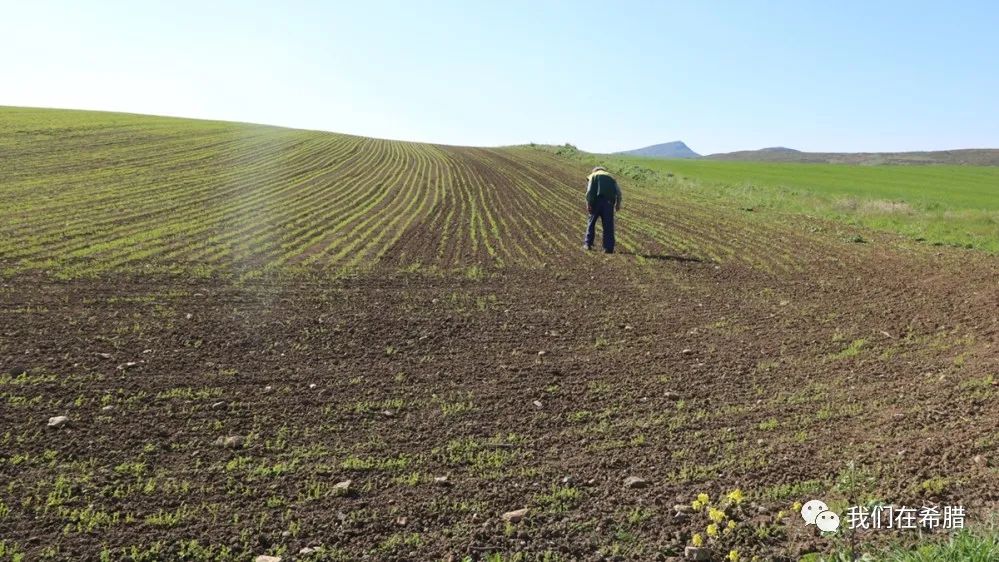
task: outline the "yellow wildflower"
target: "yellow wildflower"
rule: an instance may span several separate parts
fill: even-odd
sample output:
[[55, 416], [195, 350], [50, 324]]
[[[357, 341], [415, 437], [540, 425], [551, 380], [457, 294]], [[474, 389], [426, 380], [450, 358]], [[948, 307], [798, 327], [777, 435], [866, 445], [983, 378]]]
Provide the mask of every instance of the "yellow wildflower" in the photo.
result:
[[692, 538], [692, 542], [693, 546], [698, 547], [702, 546], [704, 542], [703, 538], [699, 533], [695, 533]]
[[697, 497], [697, 501], [699, 501], [702, 505], [706, 505], [710, 502], [710, 498], [708, 494], [704, 493], [700, 493]]
[[727, 557], [730, 562], [739, 562], [740, 558], [739, 553], [737, 550], [734, 549], [729, 552], [728, 557]]
[[708, 515], [711, 520], [717, 523], [722, 522], [725, 518], [725, 514], [722, 510], [714, 508], [709, 508]]
[[737, 525], [735, 521], [733, 520], [729, 520], [727, 527], [729, 530], [733, 530], [735, 529]]
[[791, 509], [794, 512], [800, 512], [802, 505], [801, 503], [796, 501], [792, 504]]
[[703, 505], [700, 501], [696, 499], [691, 502], [691, 505], [692, 509], [696, 510], [700, 510]]
[[738, 488], [733, 490], [727, 494], [727, 498], [733, 503], [738, 504], [742, 502], [744, 498], [744, 493]]
[[706, 528], [706, 534], [710, 537], [716, 537], [718, 534], [718, 525], [714, 523], [710, 523]]

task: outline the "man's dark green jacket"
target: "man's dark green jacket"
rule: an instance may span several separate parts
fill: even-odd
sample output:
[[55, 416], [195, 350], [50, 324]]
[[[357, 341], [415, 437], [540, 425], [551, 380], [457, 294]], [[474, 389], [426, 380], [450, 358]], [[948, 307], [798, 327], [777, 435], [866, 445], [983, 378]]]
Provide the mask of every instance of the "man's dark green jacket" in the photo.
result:
[[610, 174], [603, 170], [597, 170], [588, 177], [588, 183], [586, 195], [588, 205], [594, 205], [599, 197], [611, 201], [616, 205], [620, 205], [622, 198], [621, 191], [616, 181]]

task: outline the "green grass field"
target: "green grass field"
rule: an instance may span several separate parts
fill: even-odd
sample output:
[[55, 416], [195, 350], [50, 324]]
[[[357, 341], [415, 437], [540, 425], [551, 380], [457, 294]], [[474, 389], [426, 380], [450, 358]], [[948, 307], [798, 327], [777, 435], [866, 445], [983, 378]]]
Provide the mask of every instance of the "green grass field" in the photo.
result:
[[999, 252], [999, 167], [957, 166], [856, 166], [852, 165], [670, 160], [612, 156], [602, 159], [623, 170], [631, 170], [639, 176], [645, 168], [666, 188], [679, 190], [696, 197], [721, 201], [746, 209], [809, 214], [857, 225], [894, 232], [929, 243], [954, 245], [983, 250], [993, 253]]

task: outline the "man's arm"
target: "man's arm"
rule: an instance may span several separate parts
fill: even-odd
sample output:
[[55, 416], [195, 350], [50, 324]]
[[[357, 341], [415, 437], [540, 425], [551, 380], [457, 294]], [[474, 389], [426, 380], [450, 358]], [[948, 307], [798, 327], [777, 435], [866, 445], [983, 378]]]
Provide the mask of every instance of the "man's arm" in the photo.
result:
[[619, 211], [621, 207], [623, 197], [622, 196], [622, 191], [619, 184], [615, 179], [615, 187], [616, 195], [615, 210]]
[[595, 178], [592, 176], [588, 178], [586, 194], [586, 203], [588, 212], [592, 213], [592, 206], [595, 202], [596, 196], [596, 191], [594, 188], [595, 182]]

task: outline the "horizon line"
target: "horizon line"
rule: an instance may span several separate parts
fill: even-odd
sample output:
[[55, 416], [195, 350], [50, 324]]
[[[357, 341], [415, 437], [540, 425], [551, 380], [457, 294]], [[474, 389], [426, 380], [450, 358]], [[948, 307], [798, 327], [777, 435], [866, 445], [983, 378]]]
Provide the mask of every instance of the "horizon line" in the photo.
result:
[[801, 150], [782, 145], [773, 145], [750, 149], [742, 149], [725, 152], [715, 152], [704, 154], [698, 153], [682, 140], [667, 141], [634, 148], [605, 152], [599, 152], [582, 149], [572, 142], [554, 143], [527, 141], [511, 144], [476, 145], [382, 137], [319, 128], [303, 127], [253, 121], [182, 115], [166, 113], [148, 113], [124, 110], [100, 109], [77, 107], [7, 105], [0, 103], [0, 108], [25, 109], [36, 109], [58, 111], [76, 111], [191, 120], [280, 128], [291, 130], [328, 133], [394, 142], [468, 148], [498, 148], [534, 145], [562, 146], [569, 144], [584, 152], [597, 155], [614, 155], [679, 142], [700, 157], [746, 152], [753, 152], [767, 149], [780, 148], [797, 151], [803, 154], [846, 154], [850, 155], [932, 153], [977, 150], [999, 150], [999, 147], [983, 147], [977, 146], [941, 149], [858, 151], [846, 151], [825, 150], [821, 151]]

